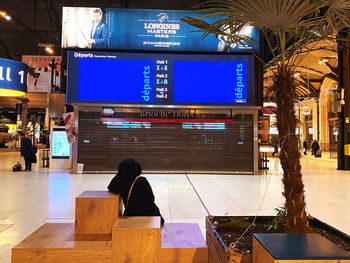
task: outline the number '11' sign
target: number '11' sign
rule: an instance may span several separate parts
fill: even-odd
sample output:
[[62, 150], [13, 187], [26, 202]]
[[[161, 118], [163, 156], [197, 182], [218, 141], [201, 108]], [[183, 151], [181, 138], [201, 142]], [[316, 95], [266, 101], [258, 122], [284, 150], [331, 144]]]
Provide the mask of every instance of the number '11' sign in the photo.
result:
[[0, 94], [8, 94], [8, 92], [4, 92], [4, 90], [10, 90], [25, 93], [27, 92], [27, 80], [28, 66], [24, 63], [14, 60], [0, 58]]
[[[4, 68], [3, 66], [0, 66], [0, 80], [4, 80], [6, 79], [8, 81], [12, 81], [11, 76], [11, 68], [9, 67]], [[24, 84], [24, 70], [19, 71], [18, 73], [20, 76], [20, 83], [23, 84]]]

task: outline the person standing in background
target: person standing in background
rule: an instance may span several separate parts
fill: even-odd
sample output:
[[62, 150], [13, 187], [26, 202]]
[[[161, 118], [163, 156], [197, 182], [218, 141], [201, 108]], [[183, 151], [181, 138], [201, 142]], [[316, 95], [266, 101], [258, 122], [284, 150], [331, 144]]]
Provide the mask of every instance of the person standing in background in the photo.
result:
[[89, 47], [93, 49], [105, 49], [107, 48], [109, 33], [108, 24], [103, 21], [102, 19], [103, 13], [101, 9], [97, 8], [93, 10], [94, 19], [92, 23], [92, 29], [91, 27], [90, 37], [88, 40]]
[[306, 140], [303, 141], [304, 155], [307, 155], [307, 144]]
[[33, 146], [31, 140], [25, 136], [25, 134], [21, 132], [20, 134], [21, 144], [21, 156], [23, 156], [25, 161], [25, 172], [31, 171], [32, 163], [35, 163], [36, 161], [36, 157], [33, 151]]
[[321, 148], [320, 147], [317, 141], [316, 140], [312, 143], [311, 147], [312, 153], [312, 155], [316, 155], [317, 151]]

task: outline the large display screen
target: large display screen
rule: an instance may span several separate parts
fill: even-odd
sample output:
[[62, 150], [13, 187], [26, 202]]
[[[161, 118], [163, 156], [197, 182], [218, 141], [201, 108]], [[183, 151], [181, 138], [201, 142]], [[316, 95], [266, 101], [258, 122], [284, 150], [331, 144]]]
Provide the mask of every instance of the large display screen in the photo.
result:
[[250, 55], [208, 55], [174, 54], [133, 53], [89, 52], [80, 52], [68, 51], [68, 57], [67, 104], [77, 103], [120, 104], [167, 105], [253, 105], [254, 75], [254, 58]]
[[52, 137], [52, 158], [55, 159], [69, 159], [70, 157], [70, 145], [68, 141], [67, 136], [65, 129], [66, 128], [53, 128]]
[[[179, 10], [156, 10], [124, 9], [106, 8], [108, 9], [77, 7], [63, 7], [62, 38], [62, 48], [104, 49], [133, 50], [175, 51], [234, 52], [259, 52], [259, 32], [258, 28], [247, 25], [236, 35], [248, 36], [255, 40], [253, 43], [244, 42], [237, 44], [227, 44], [226, 40], [226, 36], [220, 35], [216, 37], [212, 34], [202, 40], [202, 33], [196, 28], [188, 24], [181, 21], [181, 18], [188, 17], [197, 17], [207, 13]], [[202, 19], [211, 24], [219, 18], [213, 17], [206, 17]]]

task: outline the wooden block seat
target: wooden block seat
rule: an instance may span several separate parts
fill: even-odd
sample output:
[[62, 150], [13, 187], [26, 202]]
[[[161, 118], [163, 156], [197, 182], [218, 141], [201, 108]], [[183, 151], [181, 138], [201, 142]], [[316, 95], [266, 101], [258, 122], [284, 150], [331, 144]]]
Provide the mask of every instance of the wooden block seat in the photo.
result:
[[312, 233], [305, 234], [253, 234], [253, 263], [322, 263], [341, 263], [350, 262], [350, 254], [348, 253], [331, 242], [318, 234]]
[[119, 217], [113, 227], [112, 236], [112, 251], [113, 263], [127, 262], [148, 263], [154, 262], [165, 263], [208, 263], [208, 251], [205, 240], [199, 228], [198, 224], [192, 223], [166, 223], [160, 229], [160, 217]]
[[12, 249], [12, 263], [77, 263], [81, 262], [88, 263], [112, 263], [112, 254], [111, 235], [75, 235], [74, 223], [46, 223], [34, 232]]
[[115, 221], [121, 213], [123, 205], [121, 203], [122, 200], [119, 194], [115, 194], [111, 192], [107, 191], [86, 191], [76, 197], [75, 212], [75, 234], [111, 234], [112, 228]]
[[122, 207], [120, 196], [106, 191], [87, 191], [76, 197], [76, 218], [75, 223], [46, 223], [12, 249], [12, 263], [127, 263], [208, 263], [208, 251], [206, 243], [200, 230], [198, 224], [178, 223], [166, 223], [162, 229], [160, 225], [160, 217], [125, 217], [119, 216]]
[[120, 217], [114, 224], [112, 232], [112, 263], [122, 263], [126, 262], [131, 263], [158, 263], [160, 244], [160, 216], [153, 217], [147, 216], [149, 217]]
[[198, 224], [194, 223], [165, 223], [163, 228], [161, 230], [161, 237], [160, 262], [165, 263], [181, 263], [179, 262], [208, 263], [208, 249], [204, 238]]

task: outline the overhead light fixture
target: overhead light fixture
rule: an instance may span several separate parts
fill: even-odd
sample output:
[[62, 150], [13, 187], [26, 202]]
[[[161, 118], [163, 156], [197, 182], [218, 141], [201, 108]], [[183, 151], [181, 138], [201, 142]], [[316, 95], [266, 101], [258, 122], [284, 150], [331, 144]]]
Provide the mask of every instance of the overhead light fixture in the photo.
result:
[[0, 16], [5, 19], [9, 21], [10, 19], [11, 21], [11, 17], [8, 13], [7, 15], [7, 12], [0, 10]]
[[300, 72], [295, 72], [294, 75], [295, 78], [298, 78], [300, 76]]
[[302, 110], [303, 114], [306, 115], [310, 115], [311, 114], [311, 110], [310, 106], [307, 105], [303, 107]]
[[327, 58], [324, 58], [320, 60], [319, 63], [320, 64], [321, 64], [325, 63], [329, 61]]
[[47, 46], [45, 49], [47, 53], [52, 54], [54, 53], [54, 51], [51, 47]]

